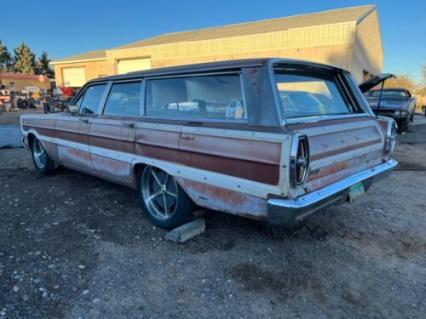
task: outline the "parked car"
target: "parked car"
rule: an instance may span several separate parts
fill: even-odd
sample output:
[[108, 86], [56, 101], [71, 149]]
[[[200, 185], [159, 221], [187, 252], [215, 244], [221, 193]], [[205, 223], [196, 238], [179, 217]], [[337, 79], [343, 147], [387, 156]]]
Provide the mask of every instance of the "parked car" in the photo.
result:
[[135, 188], [145, 213], [154, 224], [164, 228], [172, 228], [187, 221], [197, 206], [284, 225], [293, 225], [318, 210], [329, 205], [353, 200], [366, 191], [374, 181], [384, 176], [398, 163], [390, 158], [395, 142], [395, 125], [392, 119], [375, 117], [349, 73], [335, 67], [307, 62], [278, 59], [251, 59], [175, 67], [131, 73], [92, 80], [81, 89], [65, 113], [22, 115], [21, 120], [24, 143], [31, 151], [36, 169], [43, 174], [51, 173], [61, 165]]
[[379, 89], [368, 90], [365, 95], [370, 106], [374, 113], [379, 115], [388, 116], [394, 118], [398, 125], [400, 131], [407, 132], [408, 130], [408, 123], [413, 121], [416, 104], [416, 98], [412, 96], [409, 90], [401, 88], [384, 88], [383, 90]]

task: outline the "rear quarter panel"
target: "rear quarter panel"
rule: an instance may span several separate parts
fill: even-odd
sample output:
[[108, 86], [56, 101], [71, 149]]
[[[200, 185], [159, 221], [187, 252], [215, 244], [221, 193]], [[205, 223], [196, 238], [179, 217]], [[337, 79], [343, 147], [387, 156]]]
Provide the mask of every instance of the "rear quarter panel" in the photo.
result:
[[324, 187], [348, 176], [375, 166], [382, 163], [385, 159], [384, 148], [385, 133], [383, 128], [374, 117], [364, 116], [364, 117], [335, 120], [313, 123], [289, 125], [296, 133], [307, 135], [309, 139], [310, 151], [310, 169], [308, 178], [304, 187], [307, 193]]

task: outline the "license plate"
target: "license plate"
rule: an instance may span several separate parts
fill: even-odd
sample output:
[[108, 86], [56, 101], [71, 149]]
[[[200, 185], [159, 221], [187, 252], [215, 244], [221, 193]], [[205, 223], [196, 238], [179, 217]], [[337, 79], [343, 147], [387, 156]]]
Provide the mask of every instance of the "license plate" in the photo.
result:
[[361, 182], [350, 187], [349, 192], [349, 201], [352, 202], [357, 198], [365, 193], [364, 184]]

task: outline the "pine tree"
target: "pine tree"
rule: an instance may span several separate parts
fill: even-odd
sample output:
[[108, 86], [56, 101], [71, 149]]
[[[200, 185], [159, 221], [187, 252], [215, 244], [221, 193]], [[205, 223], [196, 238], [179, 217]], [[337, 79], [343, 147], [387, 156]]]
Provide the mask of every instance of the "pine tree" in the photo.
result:
[[3, 45], [1, 39], [0, 41], [0, 72], [3, 71], [9, 71], [11, 67], [11, 63], [12, 61], [11, 56], [7, 48], [4, 44]]
[[36, 73], [48, 76], [49, 78], [53, 78], [54, 77], [54, 73], [52, 69], [50, 68], [49, 64], [51, 60], [49, 58], [47, 52], [43, 52], [41, 56], [38, 59], [36, 63], [37, 64], [37, 68]]
[[18, 47], [14, 49], [14, 63], [13, 68], [15, 72], [25, 73], [28, 74], [34, 74], [36, 69], [35, 56], [32, 52], [31, 49], [22, 42]]

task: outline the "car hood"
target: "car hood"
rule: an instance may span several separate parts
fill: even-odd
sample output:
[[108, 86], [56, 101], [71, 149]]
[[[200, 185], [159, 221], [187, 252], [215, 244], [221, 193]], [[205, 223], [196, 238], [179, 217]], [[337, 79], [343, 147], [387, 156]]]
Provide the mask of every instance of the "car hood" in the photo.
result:
[[[380, 109], [386, 109], [403, 110], [408, 109], [410, 100], [406, 100], [386, 99], [382, 98], [380, 102]], [[378, 98], [367, 98], [369, 104], [372, 109], [377, 109], [378, 103]]]
[[375, 76], [374, 76], [368, 80], [363, 82], [360, 85], [359, 83], [359, 87], [362, 93], [364, 93], [366, 92], [377, 85], [385, 81], [390, 78], [395, 77], [393, 74], [387, 73], [382, 73], [382, 74]]

